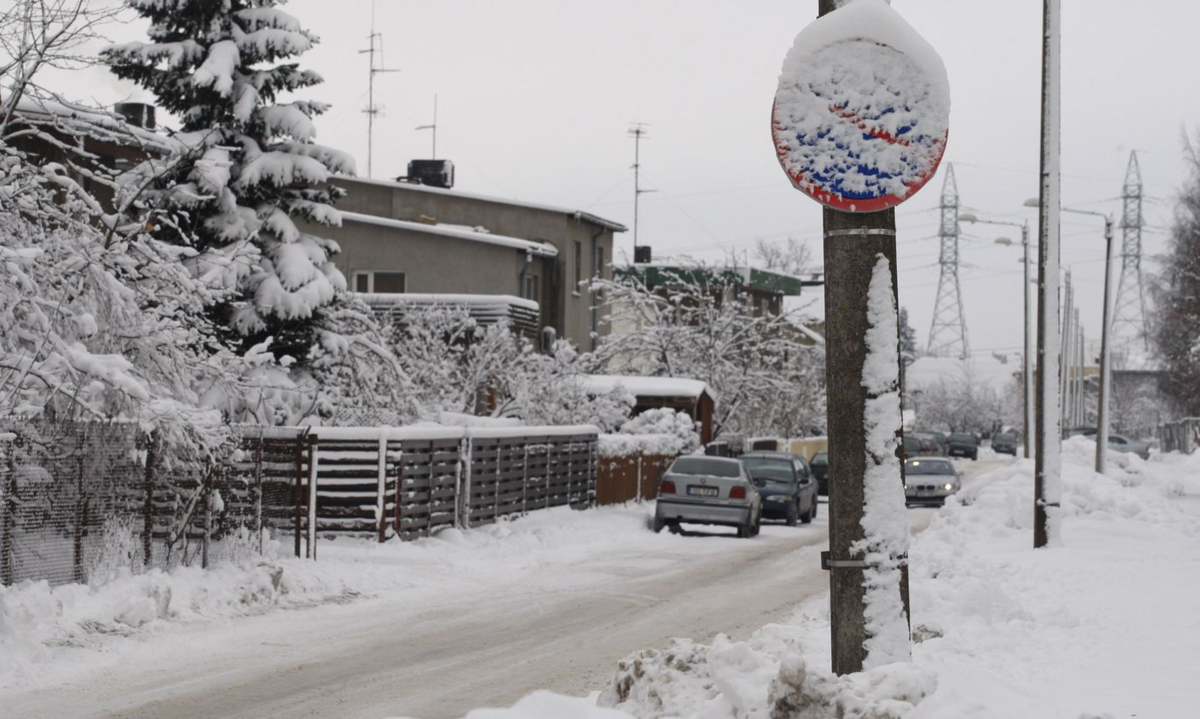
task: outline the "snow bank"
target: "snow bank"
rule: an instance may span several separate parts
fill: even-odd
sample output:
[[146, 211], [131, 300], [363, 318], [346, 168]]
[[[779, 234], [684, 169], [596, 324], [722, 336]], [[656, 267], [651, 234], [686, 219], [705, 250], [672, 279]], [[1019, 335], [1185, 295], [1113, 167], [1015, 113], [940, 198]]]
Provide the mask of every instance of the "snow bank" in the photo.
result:
[[841, 678], [829, 673], [828, 595], [802, 605], [788, 624], [766, 625], [744, 643], [720, 635], [709, 645], [680, 639], [664, 650], [649, 649], [625, 658], [598, 702], [641, 718], [713, 719], [855, 717], [925, 719], [989, 719], [1127, 716], [1192, 717], [1199, 695], [1190, 683], [1200, 668], [1195, 647], [1200, 645], [1200, 623], [1190, 620], [1200, 588], [1200, 454], [1147, 463], [1132, 455], [1114, 455], [1109, 477], [1091, 472], [1094, 443], [1079, 437], [1064, 443], [1064, 547], [1032, 550], [1033, 463], [1025, 459], [979, 478], [940, 510], [927, 530], [913, 538], [911, 570], [913, 661], [889, 664]]

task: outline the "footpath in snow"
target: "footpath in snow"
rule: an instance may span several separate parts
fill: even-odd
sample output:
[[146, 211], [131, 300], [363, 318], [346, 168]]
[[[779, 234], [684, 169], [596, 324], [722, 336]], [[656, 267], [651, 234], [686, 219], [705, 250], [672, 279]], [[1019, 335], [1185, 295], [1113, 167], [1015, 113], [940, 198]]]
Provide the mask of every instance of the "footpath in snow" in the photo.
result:
[[815, 598], [799, 608], [790, 622], [765, 626], [744, 643], [720, 637], [708, 645], [680, 639], [668, 647], [648, 649], [623, 661], [612, 682], [598, 697], [574, 699], [543, 693], [531, 695], [510, 709], [472, 711], [467, 719], [660, 719], [765, 719], [837, 717], [932, 719], [1115, 719], [1122, 717], [1189, 719], [1200, 712], [1200, 505], [1200, 457], [1165, 456], [1146, 463], [1131, 455], [1111, 455], [1109, 477], [1091, 472], [1094, 443], [1078, 437], [1065, 443], [1064, 547], [1032, 551], [1032, 461], [1024, 460], [981, 477], [939, 512], [928, 529], [913, 539], [911, 580], [915, 660], [840, 679], [829, 674], [828, 596]]

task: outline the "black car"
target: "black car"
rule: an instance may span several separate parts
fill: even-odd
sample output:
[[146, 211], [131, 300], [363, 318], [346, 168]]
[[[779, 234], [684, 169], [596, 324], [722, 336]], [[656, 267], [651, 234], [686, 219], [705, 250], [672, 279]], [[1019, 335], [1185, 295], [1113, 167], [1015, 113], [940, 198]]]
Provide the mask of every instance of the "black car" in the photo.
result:
[[809, 466], [813, 476], [816, 479], [819, 495], [828, 496], [828, 451], [818, 451], [809, 462]]
[[1018, 448], [1018, 438], [1015, 434], [1009, 433], [1001, 433], [993, 436], [992, 441], [992, 447], [995, 452], [1000, 453], [1006, 453], [1016, 457]]
[[784, 519], [789, 526], [795, 526], [797, 522], [810, 523], [818, 514], [817, 486], [806, 462], [798, 455], [781, 452], [752, 452], [742, 455], [739, 459], [757, 487], [762, 499], [762, 517]]
[[952, 433], [949, 438], [949, 449], [948, 456], [953, 457], [958, 456], [971, 459], [972, 461], [978, 460], [978, 441], [974, 434], [966, 433]]

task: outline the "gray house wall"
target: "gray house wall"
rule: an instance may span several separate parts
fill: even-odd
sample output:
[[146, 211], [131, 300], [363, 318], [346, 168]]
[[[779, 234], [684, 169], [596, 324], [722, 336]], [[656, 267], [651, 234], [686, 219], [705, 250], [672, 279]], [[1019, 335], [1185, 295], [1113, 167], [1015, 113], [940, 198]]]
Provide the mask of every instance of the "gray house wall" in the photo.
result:
[[[307, 228], [338, 242], [342, 251], [333, 259], [353, 290], [353, 273], [360, 271], [405, 271], [406, 290], [411, 293], [504, 295], [521, 296], [520, 280], [527, 253], [517, 249], [451, 237], [345, 220], [341, 228]], [[534, 257], [528, 272], [539, 278], [539, 287], [544, 289], [552, 258]], [[538, 302], [544, 305], [545, 291]]]
[[[592, 295], [575, 286], [576, 252], [580, 253], [580, 274], [584, 281], [598, 275], [610, 280], [615, 229], [561, 210], [537, 207], [413, 185], [338, 177], [334, 182], [348, 192], [337, 204], [340, 210], [418, 223], [422, 217], [453, 225], [482, 226], [494, 234], [553, 244], [558, 250], [557, 258], [537, 259], [543, 324], [555, 327], [560, 337], [585, 350], [593, 348], [592, 327], [595, 322], [601, 335], [607, 334], [604, 310], [593, 311]], [[405, 259], [411, 239], [388, 244], [375, 235], [369, 250], [343, 231], [336, 235], [346, 255], [356, 252], [361, 259], [338, 259], [339, 268], [359, 262], [381, 263], [377, 268], [354, 267], [357, 269], [394, 269], [390, 266], [407, 262], [413, 267], [409, 288], [411, 292], [468, 292], [474, 294], [518, 294], [516, 278], [505, 286], [503, 277], [515, 278], [521, 269], [505, 263], [494, 265], [486, 259], [495, 253], [483, 250], [481, 244], [433, 236], [433, 243], [458, 242], [452, 255], [444, 245], [435, 252], [427, 244], [413, 250], [420, 255]], [[419, 286], [414, 281], [423, 273], [424, 278]], [[391, 234], [397, 230], [373, 228]]]

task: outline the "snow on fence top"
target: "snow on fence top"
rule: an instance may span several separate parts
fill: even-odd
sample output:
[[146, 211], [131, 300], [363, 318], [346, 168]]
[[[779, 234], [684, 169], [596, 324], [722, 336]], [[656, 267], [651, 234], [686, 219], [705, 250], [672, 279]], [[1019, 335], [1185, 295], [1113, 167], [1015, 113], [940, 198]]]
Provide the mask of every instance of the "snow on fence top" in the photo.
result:
[[604, 375], [586, 375], [582, 379], [583, 388], [590, 394], [607, 394], [618, 386], [622, 386], [635, 396], [654, 397], [681, 397], [698, 398], [705, 393], [716, 400], [716, 394], [704, 381], [682, 378]]
[[497, 427], [454, 427], [430, 425], [405, 427], [313, 427], [310, 433], [319, 439], [336, 440], [354, 440], [423, 441], [453, 439], [493, 439], [535, 437], [558, 437], [582, 435], [599, 435], [601, 430], [594, 425]]
[[623, 457], [641, 453], [647, 455], [676, 456], [688, 449], [683, 440], [679, 436], [671, 434], [647, 434], [643, 435], [627, 434], [608, 434], [598, 436], [597, 452], [599, 456], [605, 458]]
[[527, 251], [535, 255], [545, 257], [555, 257], [559, 254], [557, 248], [551, 244], [477, 231], [460, 226], [446, 226], [399, 220], [352, 212], [341, 211], [343, 223], [348, 221], [422, 233], [438, 235]]
[[365, 293], [356, 296], [374, 308], [398, 305], [421, 305], [459, 307], [493, 307], [504, 311], [509, 307], [517, 307], [536, 312], [540, 309], [537, 301], [506, 295], [433, 294], [409, 293]]

